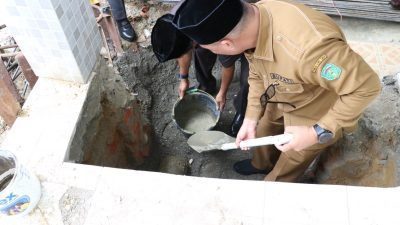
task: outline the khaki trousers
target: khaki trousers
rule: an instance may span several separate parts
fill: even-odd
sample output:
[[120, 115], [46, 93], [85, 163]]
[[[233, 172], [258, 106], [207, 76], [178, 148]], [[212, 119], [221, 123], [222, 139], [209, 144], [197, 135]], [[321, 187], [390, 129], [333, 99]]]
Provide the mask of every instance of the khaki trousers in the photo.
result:
[[[293, 151], [281, 152], [273, 145], [269, 145], [255, 148], [253, 153], [252, 164], [255, 167], [259, 169], [264, 169], [271, 170], [264, 180], [271, 181], [296, 182], [298, 178], [302, 175], [314, 159], [323, 150], [328, 146], [336, 142], [339, 137], [343, 134], [338, 132], [333, 140], [327, 144], [322, 145], [318, 144], [312, 146], [307, 149], [300, 151]], [[259, 137], [282, 134], [284, 130], [283, 116], [274, 121], [270, 121], [267, 115], [269, 113], [266, 111], [258, 124], [257, 129], [256, 136]]]

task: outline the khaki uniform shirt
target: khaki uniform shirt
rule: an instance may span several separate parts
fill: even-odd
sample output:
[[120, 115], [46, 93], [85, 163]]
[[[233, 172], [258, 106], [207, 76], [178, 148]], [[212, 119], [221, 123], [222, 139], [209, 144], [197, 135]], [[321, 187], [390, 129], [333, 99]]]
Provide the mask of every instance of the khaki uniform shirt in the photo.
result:
[[[325, 15], [306, 6], [288, 1], [264, 0], [255, 4], [260, 13], [260, 19], [258, 41], [254, 51], [245, 55], [250, 63], [249, 82], [250, 86], [246, 118], [258, 121], [265, 111], [272, 121], [284, 115], [285, 126], [302, 125], [310, 126], [317, 123], [322, 127], [335, 133], [343, 128], [347, 131], [353, 130], [362, 112], [367, 106], [380, 92], [380, 81], [377, 75], [363, 59], [349, 47], [342, 32], [332, 19]], [[262, 108], [260, 102], [260, 97], [270, 84], [275, 84], [275, 96], [269, 100], [287, 102], [293, 104], [296, 109], [287, 104], [280, 104], [268, 103], [266, 109]]]

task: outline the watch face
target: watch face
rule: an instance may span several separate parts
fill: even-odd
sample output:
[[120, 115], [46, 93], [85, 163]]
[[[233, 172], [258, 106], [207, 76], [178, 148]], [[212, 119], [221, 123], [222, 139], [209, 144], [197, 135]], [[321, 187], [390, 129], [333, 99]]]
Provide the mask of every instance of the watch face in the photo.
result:
[[332, 141], [333, 135], [333, 134], [329, 132], [324, 132], [326, 133], [322, 133], [319, 137], [319, 143], [322, 144], [328, 143], [331, 139]]

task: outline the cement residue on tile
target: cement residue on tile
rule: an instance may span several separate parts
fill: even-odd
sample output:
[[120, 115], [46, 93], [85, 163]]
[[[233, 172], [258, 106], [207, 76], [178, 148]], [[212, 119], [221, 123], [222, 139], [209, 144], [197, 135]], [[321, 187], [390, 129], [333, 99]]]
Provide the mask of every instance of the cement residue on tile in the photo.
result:
[[72, 187], [67, 190], [59, 201], [59, 205], [64, 225], [83, 225], [84, 223], [90, 207], [93, 194], [94, 191], [91, 191]]

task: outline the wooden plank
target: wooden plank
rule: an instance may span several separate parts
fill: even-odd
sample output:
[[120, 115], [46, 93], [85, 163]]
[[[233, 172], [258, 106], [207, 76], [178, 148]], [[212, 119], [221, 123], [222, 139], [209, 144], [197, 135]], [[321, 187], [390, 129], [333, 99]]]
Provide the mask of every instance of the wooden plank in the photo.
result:
[[12, 125], [15, 121], [18, 113], [21, 109], [20, 103], [19, 103], [15, 97], [15, 94], [19, 95], [16, 90], [14, 84], [13, 86], [12, 81], [5, 66], [3, 61], [0, 58], [0, 116], [3, 118], [7, 125], [12, 126]]
[[23, 73], [25, 78], [28, 82], [30, 87], [33, 88], [38, 79], [38, 78], [33, 71], [31, 67], [23, 54], [21, 52], [14, 58], [17, 60], [20, 67]]

